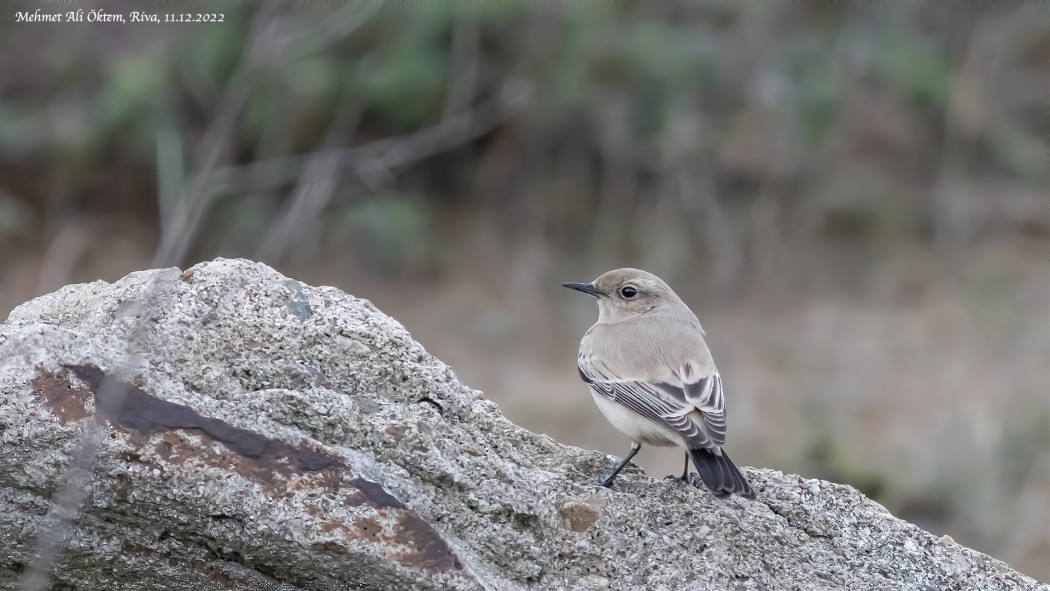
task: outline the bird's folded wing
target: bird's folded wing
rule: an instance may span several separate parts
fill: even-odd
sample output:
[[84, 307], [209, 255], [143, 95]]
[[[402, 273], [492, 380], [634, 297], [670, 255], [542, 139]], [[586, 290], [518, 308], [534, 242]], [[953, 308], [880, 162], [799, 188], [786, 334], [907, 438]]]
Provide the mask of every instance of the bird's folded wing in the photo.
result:
[[[593, 356], [580, 355], [579, 360], [579, 372], [582, 379], [597, 393], [652, 421], [664, 424], [680, 434], [685, 440], [698, 447], [714, 447], [723, 445], [725, 441], [725, 409], [720, 378], [716, 372], [705, 378], [694, 379], [690, 371], [682, 370], [669, 381], [652, 381], [641, 379], [625, 379], [614, 376], [602, 362]], [[698, 409], [702, 418], [701, 422], [694, 421]]]
[[702, 377], [696, 375], [690, 364], [686, 364], [676, 375], [678, 379], [671, 382], [662, 382], [656, 385], [664, 393], [700, 411], [703, 418], [704, 430], [713, 443], [718, 446], [725, 445], [726, 429], [726, 416], [725, 401], [721, 378], [717, 371]]

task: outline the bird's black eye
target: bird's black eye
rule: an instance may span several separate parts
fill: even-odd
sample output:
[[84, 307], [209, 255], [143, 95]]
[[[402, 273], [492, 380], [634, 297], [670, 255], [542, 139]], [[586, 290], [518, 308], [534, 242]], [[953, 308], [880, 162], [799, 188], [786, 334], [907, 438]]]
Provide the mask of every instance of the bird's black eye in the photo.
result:
[[632, 286], [628, 285], [620, 288], [620, 293], [624, 299], [628, 299], [632, 298], [637, 295], [637, 289]]

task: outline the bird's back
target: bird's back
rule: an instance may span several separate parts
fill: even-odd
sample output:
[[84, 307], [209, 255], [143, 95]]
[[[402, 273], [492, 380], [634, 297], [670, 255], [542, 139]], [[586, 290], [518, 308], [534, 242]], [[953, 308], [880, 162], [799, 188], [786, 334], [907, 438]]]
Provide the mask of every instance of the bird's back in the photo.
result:
[[699, 375], [706, 375], [714, 371], [714, 365], [698, 321], [692, 313], [685, 309], [685, 313], [651, 313], [618, 323], [597, 323], [589, 330], [581, 343], [581, 353], [593, 355], [605, 365], [615, 369], [616, 377], [623, 379], [653, 379], [673, 383], [672, 374], [678, 371], [688, 362]]

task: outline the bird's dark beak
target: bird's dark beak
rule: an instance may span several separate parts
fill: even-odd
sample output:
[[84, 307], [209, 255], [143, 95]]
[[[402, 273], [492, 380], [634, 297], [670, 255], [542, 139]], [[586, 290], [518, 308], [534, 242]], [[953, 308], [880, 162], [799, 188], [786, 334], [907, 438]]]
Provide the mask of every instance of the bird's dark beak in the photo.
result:
[[578, 282], [568, 282], [561, 284], [564, 287], [579, 291], [593, 296], [597, 298], [604, 294], [592, 284], [594, 283]]

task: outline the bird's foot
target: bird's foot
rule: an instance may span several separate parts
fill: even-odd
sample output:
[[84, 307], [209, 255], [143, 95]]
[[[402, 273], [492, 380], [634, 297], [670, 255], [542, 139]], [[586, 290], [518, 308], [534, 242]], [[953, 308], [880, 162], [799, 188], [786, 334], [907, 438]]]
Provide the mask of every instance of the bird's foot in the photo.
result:
[[611, 489], [614, 478], [608, 477], [600, 480], [594, 483], [594, 486], [601, 488]]
[[695, 486], [700, 476], [695, 472], [691, 472], [686, 475], [676, 475], [672, 474], [664, 477], [664, 480], [673, 481], [682, 484], [691, 485]]

